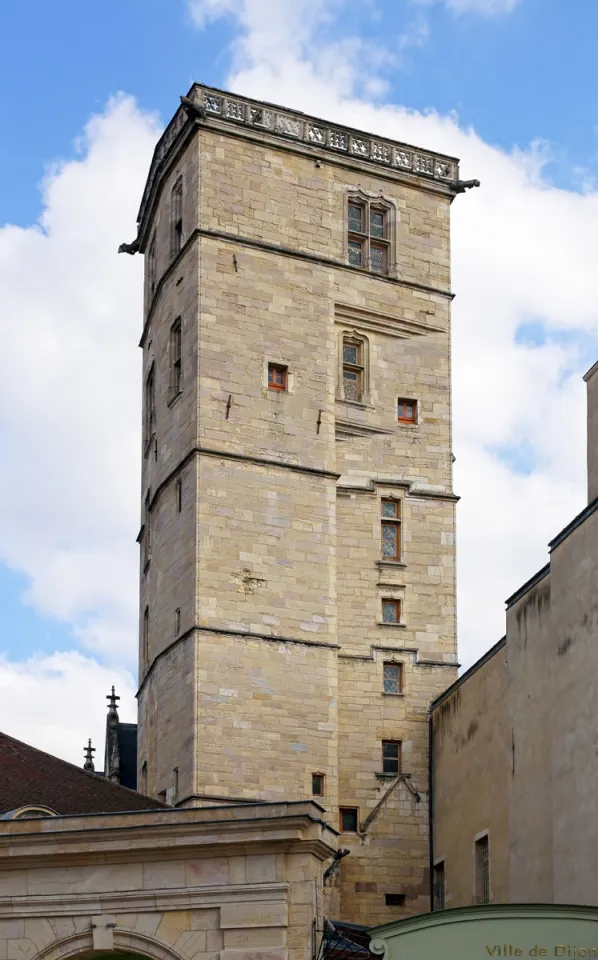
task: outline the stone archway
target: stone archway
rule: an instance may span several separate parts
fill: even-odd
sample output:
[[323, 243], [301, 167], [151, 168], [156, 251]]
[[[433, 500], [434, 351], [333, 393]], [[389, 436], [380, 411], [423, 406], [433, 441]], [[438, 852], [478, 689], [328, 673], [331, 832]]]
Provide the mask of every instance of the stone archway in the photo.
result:
[[[114, 926], [112, 918], [104, 917], [92, 918], [92, 925], [88, 931], [80, 932], [47, 945], [34, 956], [31, 960], [70, 960], [75, 957], [88, 958], [97, 958], [110, 957], [114, 960], [152, 960], [185, 960], [172, 947], [153, 937]], [[97, 921], [107, 921], [100, 925]]]

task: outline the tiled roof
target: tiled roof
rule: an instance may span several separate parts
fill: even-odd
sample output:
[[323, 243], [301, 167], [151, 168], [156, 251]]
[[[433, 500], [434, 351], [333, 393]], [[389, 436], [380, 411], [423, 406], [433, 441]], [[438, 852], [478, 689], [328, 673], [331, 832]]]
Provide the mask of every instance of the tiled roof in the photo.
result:
[[0, 732], [0, 815], [26, 805], [36, 804], [48, 807], [60, 815], [135, 811], [159, 808], [166, 806], [161, 803], [37, 749]]

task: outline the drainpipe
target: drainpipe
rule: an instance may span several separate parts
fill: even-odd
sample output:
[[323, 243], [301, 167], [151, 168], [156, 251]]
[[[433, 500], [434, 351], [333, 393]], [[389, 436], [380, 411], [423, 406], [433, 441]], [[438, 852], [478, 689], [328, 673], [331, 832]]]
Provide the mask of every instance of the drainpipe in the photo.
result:
[[428, 713], [428, 810], [429, 832], [429, 876], [430, 898], [430, 911], [434, 912], [434, 847], [433, 814], [434, 793], [433, 784], [433, 737], [432, 714]]

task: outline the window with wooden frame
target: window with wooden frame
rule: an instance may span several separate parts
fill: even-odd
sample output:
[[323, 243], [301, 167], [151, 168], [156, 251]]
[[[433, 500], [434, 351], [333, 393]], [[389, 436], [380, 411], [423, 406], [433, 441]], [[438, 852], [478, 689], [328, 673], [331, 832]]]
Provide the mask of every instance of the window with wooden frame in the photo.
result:
[[413, 424], [417, 422], [417, 401], [412, 399], [407, 399], [399, 398], [397, 402], [397, 419], [399, 423]]
[[474, 871], [475, 903], [480, 904], [486, 904], [490, 902], [490, 891], [489, 842], [488, 833], [475, 841], [474, 852]]
[[401, 601], [399, 600], [388, 598], [384, 598], [382, 601], [382, 623], [387, 624], [397, 624], [401, 622]]
[[147, 455], [151, 441], [154, 436], [155, 432], [156, 413], [155, 406], [155, 374], [153, 363], [146, 378], [145, 389], [144, 433], [144, 438], [145, 454]]
[[151, 512], [151, 493], [148, 489], [144, 503], [144, 524], [143, 547], [143, 561], [145, 570], [151, 559], [152, 547]]
[[324, 774], [318, 773], [312, 773], [312, 796], [324, 796], [325, 790], [325, 778]]
[[438, 861], [433, 868], [433, 911], [445, 910], [445, 868], [444, 861]]
[[382, 558], [388, 561], [400, 561], [401, 553], [401, 505], [400, 501], [392, 499], [383, 499], [381, 502], [381, 536]]
[[148, 249], [147, 274], [148, 287], [150, 298], [153, 297], [156, 284], [156, 237], [154, 232]]
[[358, 808], [350, 807], [341, 807], [339, 810], [339, 826], [341, 832], [358, 832]]
[[288, 368], [283, 365], [272, 363], [268, 363], [268, 390], [283, 391], [281, 392], [287, 391], [288, 377]]
[[175, 182], [171, 192], [170, 201], [171, 243], [171, 256], [176, 257], [179, 253], [182, 247], [183, 239], [183, 181], [180, 175]]
[[171, 327], [170, 334], [170, 385], [171, 399], [173, 399], [181, 393], [182, 387], [182, 333], [181, 318], [179, 317], [174, 322]]
[[351, 337], [343, 337], [342, 346], [342, 374], [343, 400], [358, 402], [363, 401], [364, 385], [364, 344], [363, 340]]
[[382, 740], [382, 772], [386, 774], [399, 775], [401, 771], [401, 749], [402, 745], [400, 741], [390, 740]]
[[391, 695], [397, 695], [403, 693], [403, 664], [394, 662], [385, 662], [383, 665], [383, 693]]
[[364, 268], [381, 275], [389, 275], [390, 250], [390, 211], [388, 207], [361, 197], [348, 199], [348, 258], [351, 265]]

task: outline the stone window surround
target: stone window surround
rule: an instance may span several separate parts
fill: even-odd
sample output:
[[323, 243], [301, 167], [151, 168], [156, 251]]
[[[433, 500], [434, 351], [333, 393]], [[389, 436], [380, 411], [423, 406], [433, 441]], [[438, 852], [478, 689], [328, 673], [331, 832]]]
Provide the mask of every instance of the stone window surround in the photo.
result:
[[[338, 359], [336, 400], [362, 408], [372, 407], [370, 385], [370, 342], [368, 337], [354, 328], [344, 328], [340, 330], [338, 342]], [[362, 381], [361, 400], [354, 400], [346, 399], [344, 394], [343, 359], [343, 344], [348, 341], [359, 343], [361, 350]]]
[[[262, 369], [262, 388], [265, 396], [272, 399], [295, 393], [295, 376], [292, 372], [289, 360], [271, 355], [267, 355], [263, 360]], [[278, 389], [270, 389], [268, 379], [268, 370], [270, 365], [286, 368], [286, 389], [282, 390]]]
[[[343, 242], [344, 246], [343, 257], [345, 263], [350, 269], [360, 271], [374, 277], [397, 279], [398, 275], [397, 264], [397, 229], [399, 221], [398, 209], [395, 201], [385, 196], [382, 192], [376, 193], [364, 191], [360, 186], [345, 188], [343, 199]], [[349, 256], [348, 238], [350, 233], [348, 211], [350, 202], [366, 207], [366, 215], [369, 221], [369, 208], [373, 206], [384, 211], [386, 215], [387, 245], [387, 269], [383, 274], [372, 270], [369, 264], [359, 266], [350, 263]]]
[[472, 903], [478, 904], [477, 879], [477, 843], [486, 837], [487, 841], [488, 872], [488, 903], [492, 902], [491, 852], [490, 837], [490, 830], [487, 828], [474, 835], [472, 843], [473, 888], [472, 893]]

